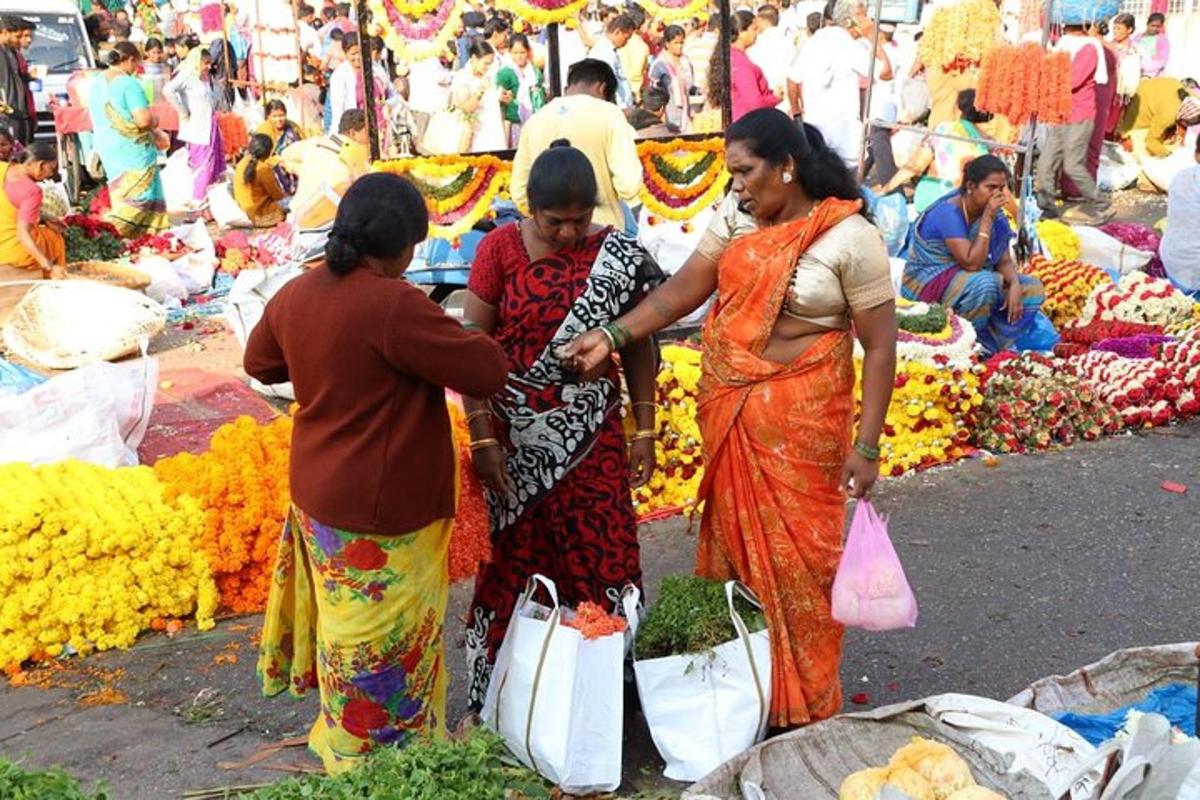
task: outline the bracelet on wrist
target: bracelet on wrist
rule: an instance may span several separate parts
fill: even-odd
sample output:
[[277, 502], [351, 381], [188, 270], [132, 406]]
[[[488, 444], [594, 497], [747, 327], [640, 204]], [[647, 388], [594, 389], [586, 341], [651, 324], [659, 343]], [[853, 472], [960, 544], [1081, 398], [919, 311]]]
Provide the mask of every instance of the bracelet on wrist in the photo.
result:
[[657, 439], [657, 432], [654, 430], [637, 430], [629, 439], [630, 442], [649, 439]]
[[869, 461], [878, 461], [880, 454], [880, 449], [877, 447], [873, 447], [861, 441], [855, 441], [852, 448], [861, 456]]
[[469, 446], [471, 451], [474, 452], [492, 447], [498, 447], [500, 443], [498, 439], [490, 437], [472, 441]]
[[470, 413], [466, 417], [466, 422], [469, 426], [476, 418], [485, 417], [491, 418], [492, 412], [488, 409], [480, 409]]
[[608, 325], [602, 325], [599, 330], [603, 333], [608, 340], [610, 345], [610, 354], [617, 352], [618, 348], [616, 343], [616, 339], [614, 335], [609, 329]]

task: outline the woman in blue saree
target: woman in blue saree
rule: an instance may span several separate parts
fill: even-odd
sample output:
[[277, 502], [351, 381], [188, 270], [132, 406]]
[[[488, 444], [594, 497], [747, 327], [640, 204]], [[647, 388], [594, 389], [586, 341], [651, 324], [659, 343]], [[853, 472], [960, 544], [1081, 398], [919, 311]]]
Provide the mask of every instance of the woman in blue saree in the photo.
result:
[[907, 300], [942, 304], [972, 323], [982, 346], [990, 353], [1012, 348], [1017, 337], [1031, 326], [1044, 298], [1043, 285], [1034, 277], [1017, 273], [1010, 251], [1013, 230], [1002, 211], [1009, 198], [1010, 173], [1003, 161], [987, 154], [964, 165], [962, 187], [942, 197], [917, 218], [905, 256], [907, 260], [900, 293]]
[[164, 194], [158, 167], [158, 144], [167, 142], [156, 130], [157, 123], [141, 85], [135, 78], [141, 58], [137, 48], [125, 41], [115, 45], [108, 58], [109, 68], [90, 84], [88, 103], [94, 134], [94, 147], [99, 154], [108, 180], [111, 208], [106, 217], [123, 236], [130, 238], [167, 229], [169, 225]]

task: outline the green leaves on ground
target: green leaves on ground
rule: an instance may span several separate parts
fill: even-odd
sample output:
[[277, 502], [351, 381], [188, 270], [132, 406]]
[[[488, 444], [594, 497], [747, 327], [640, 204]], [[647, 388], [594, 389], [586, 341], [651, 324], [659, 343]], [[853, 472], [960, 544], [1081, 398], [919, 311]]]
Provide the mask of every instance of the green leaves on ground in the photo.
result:
[[[640, 660], [683, 654], [704, 652], [737, 636], [730, 617], [723, 583], [694, 576], [676, 575], [663, 578], [658, 600], [648, 611], [638, 631], [634, 655]], [[762, 612], [739, 595], [735, 594], [735, 607], [751, 633], [767, 627]]]
[[287, 780], [259, 790], [250, 796], [254, 800], [371, 800], [377, 798], [391, 800], [549, 800], [551, 791], [535, 774], [512, 761], [498, 736], [477, 728], [463, 742], [429, 741], [417, 742], [404, 749], [385, 748], [378, 751], [361, 767], [335, 777], [309, 776]]
[[110, 796], [105, 789], [98, 787], [90, 792], [81, 789], [78, 781], [58, 768], [42, 771], [27, 771], [19, 764], [0, 758], [0, 798], [7, 800], [109, 800]]
[[938, 333], [945, 328], [948, 318], [947, 310], [944, 306], [937, 304], [931, 304], [926, 312], [919, 314], [897, 314], [898, 327], [902, 330], [914, 334], [927, 334]]

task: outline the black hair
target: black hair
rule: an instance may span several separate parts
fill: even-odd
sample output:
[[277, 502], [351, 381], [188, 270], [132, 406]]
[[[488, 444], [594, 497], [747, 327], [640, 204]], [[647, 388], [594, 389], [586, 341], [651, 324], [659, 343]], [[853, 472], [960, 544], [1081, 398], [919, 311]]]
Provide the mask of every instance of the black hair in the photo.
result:
[[494, 49], [490, 43], [485, 40], [482, 36], [472, 37], [467, 49], [467, 52], [470, 57], [479, 58], [494, 54]]
[[264, 161], [270, 158], [273, 147], [270, 137], [264, 134], [257, 133], [252, 135], [246, 149], [249, 159], [243, 172], [243, 182], [247, 185], [253, 185], [259, 162]]
[[1109, 24], [1106, 20], [1100, 20], [1099, 22], [1095, 23], [1094, 28], [1099, 35], [1103, 37], [1107, 37], [1110, 31]]
[[636, 31], [638, 27], [633, 17], [626, 13], [621, 13], [608, 22], [606, 29], [607, 33], [627, 32], [632, 33]]
[[637, 29], [641, 29], [645, 24], [647, 20], [647, 15], [643, 9], [634, 5], [630, 5], [624, 12], [633, 22]]
[[124, 62], [130, 59], [141, 60], [141, 54], [137, 47], [128, 41], [122, 41], [115, 44], [109, 53], [107, 58], [107, 62], [110, 67], [115, 67]]
[[511, 33], [508, 38], [508, 47], [510, 51], [518, 44], [524, 46], [526, 50], [532, 52], [532, 48], [528, 37], [522, 33]]
[[732, 124], [725, 133], [726, 146], [735, 142], [745, 144], [753, 155], [775, 165], [784, 165], [791, 158], [799, 185], [814, 202], [832, 197], [847, 200], [861, 200], [861, 194], [856, 179], [838, 153], [828, 146], [817, 128], [805, 122], [802, 127], [783, 112], [773, 108], [764, 108], [747, 113]]
[[338, 276], [348, 274], [360, 265], [364, 257], [393, 258], [399, 255], [408, 247], [418, 245], [428, 235], [428, 212], [423, 197], [407, 179], [391, 173], [379, 172], [365, 175], [351, 185], [339, 203], [334, 224], [325, 247], [326, 267]]
[[128, 20], [113, 20], [111, 24], [114, 36], [128, 39], [132, 32], [132, 23]]
[[344, 40], [347, 34], [342, 29], [338, 28], [334, 28], [329, 34], [331, 41], [336, 41], [340, 43]]
[[742, 33], [752, 28], [755, 23], [755, 15], [749, 11], [744, 9], [739, 9], [731, 15], [732, 31], [731, 38], [735, 39]]
[[660, 113], [668, 104], [670, 97], [669, 93], [665, 90], [658, 86], [651, 86], [644, 89], [642, 100], [642, 108], [649, 112], [656, 114]]
[[598, 203], [598, 187], [594, 170], [588, 158], [565, 139], [553, 141], [549, 148], [541, 153], [532, 164], [527, 184], [527, 201], [531, 212], [550, 208], [595, 207]]
[[960, 191], [965, 194], [968, 184], [973, 184], [977, 186], [993, 174], [1002, 173], [1005, 177], [1006, 182], [1011, 182], [1011, 173], [1005, 162], [996, 156], [988, 154], [976, 158], [966, 163], [963, 168], [962, 181]]
[[586, 85], [603, 84], [605, 88], [605, 96], [610, 100], [615, 97], [618, 84], [615, 73], [610, 65], [598, 59], [585, 58], [572, 65], [568, 71], [568, 87]]
[[17, 15], [5, 15], [0, 22], [0, 31], [12, 33], [36, 29], [36, 24], [29, 20]]
[[264, 107], [264, 116], [269, 116], [276, 111], [283, 111], [286, 116], [287, 110], [286, 106], [280, 99], [272, 99], [267, 102]]
[[815, 34], [823, 26], [824, 18], [821, 12], [811, 12], [806, 19], [806, 28], [810, 34]]
[[511, 27], [503, 17], [493, 16], [486, 21], [482, 29], [482, 33], [485, 38], [489, 39], [496, 34], [508, 31]]
[[668, 43], [677, 38], [686, 37], [686, 33], [682, 26], [672, 24], [666, 27], [663, 32], [662, 39], [663, 44]]
[[1114, 25], [1119, 24], [1133, 31], [1136, 27], [1136, 20], [1133, 14], [1127, 13], [1121, 13], [1116, 16], [1113, 21]]
[[325, 21], [331, 21], [335, 18], [336, 14], [336, 10], [331, 7], [324, 7], [321, 12], [321, 16]]
[[1155, 23], [1156, 22], [1160, 23], [1165, 24], [1166, 20], [1165, 15], [1159, 12], [1154, 12], [1149, 15], [1147, 19], [1147, 24]]
[[48, 161], [57, 163], [58, 158], [55, 142], [48, 140], [39, 140], [26, 145], [16, 159], [18, 164], [27, 164], [35, 162], [44, 162]]
[[343, 36], [341, 44], [344, 52], [347, 52], [351, 49], [357, 47], [361, 48], [361, 44], [357, 33], [348, 33]]
[[315, 13], [315, 9], [310, 5], [306, 4], [302, 4], [299, 8], [299, 16], [302, 18]]
[[774, 26], [778, 26], [780, 17], [778, 9], [775, 6], [767, 4], [758, 8], [757, 13], [757, 17], [764, 20]]
[[342, 17], [349, 17], [350, 13], [350, 3], [343, 2], [336, 4], [335, 8], [337, 16]]
[[367, 123], [366, 115], [364, 110], [359, 108], [352, 108], [345, 111], [340, 119], [338, 129], [339, 134], [345, 135], [359, 131], [366, 127]]
[[200, 38], [195, 34], [185, 34], [175, 39], [175, 45], [181, 45], [191, 50], [200, 46]]
[[148, 37], [143, 44], [143, 52], [148, 52], [152, 50], [162, 50], [164, 46], [162, 41], [161, 41], [156, 37]]
[[977, 124], [989, 121], [992, 115], [977, 108], [975, 104], [976, 96], [976, 89], [967, 89], [958, 93], [957, 98], [957, 106], [963, 119], [974, 124]]
[[[714, 107], [720, 107], [722, 103], [722, 88], [729, 83], [729, 77], [726, 72], [723, 56], [723, 48], [719, 46], [713, 49], [709, 64], [708, 91], [707, 102]], [[731, 27], [730, 37], [733, 42], [754, 24], [755, 16], [746, 10], [739, 10], [732, 15], [730, 19]]]

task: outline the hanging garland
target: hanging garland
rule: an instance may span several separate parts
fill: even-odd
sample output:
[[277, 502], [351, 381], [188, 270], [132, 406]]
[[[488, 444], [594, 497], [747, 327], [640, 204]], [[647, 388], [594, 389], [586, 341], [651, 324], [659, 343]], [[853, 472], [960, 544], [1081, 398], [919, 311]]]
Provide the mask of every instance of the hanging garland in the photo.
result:
[[[416, 61], [441, 55], [447, 48], [460, 24], [463, 5], [457, 0], [419, 0], [415, 3], [402, 0], [370, 0], [370, 8], [374, 20], [378, 21], [385, 43], [399, 59], [406, 61]], [[421, 14], [411, 14], [410, 11], [421, 11], [427, 8]]]
[[637, 145], [644, 172], [644, 185], [640, 196], [647, 209], [653, 214], [666, 219], [683, 222], [691, 219], [705, 207], [717, 203], [731, 178], [725, 169], [723, 140], [718, 137], [699, 141], [674, 140], [667, 142], [643, 141]]
[[975, 104], [981, 110], [1002, 114], [1016, 125], [1025, 125], [1035, 113], [1040, 121], [1050, 124], [1064, 124], [1069, 121], [1071, 109], [1070, 56], [1064, 52], [1046, 52], [1037, 44], [1028, 42], [1020, 45], [1001, 44], [985, 54], [983, 58]]
[[540, 26], [556, 23], [564, 24], [571, 20], [578, 21], [580, 15], [586, 8], [589, 0], [497, 0], [496, 7], [511, 13], [520, 20]]
[[701, 17], [703, 12], [708, 8], [709, 0], [637, 0], [638, 4], [652, 17], [665, 23], [673, 23], [691, 19], [695, 17]]
[[919, 54], [922, 62], [929, 68], [939, 68], [946, 73], [961, 73], [979, 67], [984, 55], [996, 45], [1001, 35], [1001, 17], [993, 0], [962, 0], [951, 5], [942, 6], [933, 12], [919, 45]]
[[475, 224], [491, 213], [492, 202], [507, 187], [511, 172], [511, 164], [493, 156], [455, 155], [401, 159], [375, 163], [375, 170], [401, 175], [412, 181], [424, 197], [430, 214], [430, 237], [453, 240], [471, 230]]

